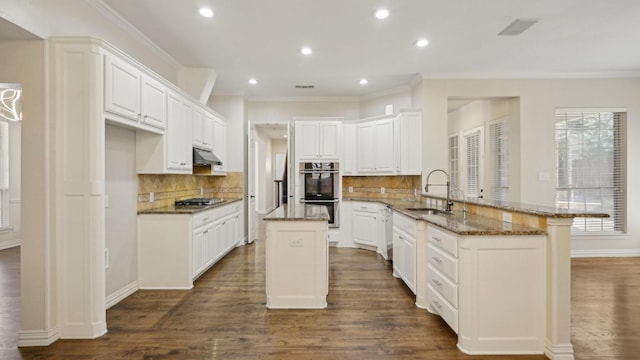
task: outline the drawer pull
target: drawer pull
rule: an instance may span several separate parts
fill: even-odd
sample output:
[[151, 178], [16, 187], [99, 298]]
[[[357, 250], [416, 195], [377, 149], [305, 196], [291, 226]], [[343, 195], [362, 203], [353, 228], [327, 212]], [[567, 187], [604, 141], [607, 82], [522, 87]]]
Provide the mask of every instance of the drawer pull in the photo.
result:
[[365, 206], [361, 206], [360, 208], [364, 210], [365, 210], [369, 209]]
[[207, 218], [203, 218], [202, 221], [204, 222], [209, 221], [209, 220], [208, 216]]
[[438, 300], [434, 300], [433, 302], [436, 306], [438, 309], [442, 309], [442, 306]]
[[442, 285], [442, 283], [436, 279], [433, 279], [434, 284], [435, 284], [439, 287], [443, 286]]
[[443, 240], [438, 237], [434, 236], [433, 238], [436, 242], [441, 243], [442, 241]]
[[442, 263], [442, 260], [438, 257], [432, 257], [432, 259], [438, 263]]

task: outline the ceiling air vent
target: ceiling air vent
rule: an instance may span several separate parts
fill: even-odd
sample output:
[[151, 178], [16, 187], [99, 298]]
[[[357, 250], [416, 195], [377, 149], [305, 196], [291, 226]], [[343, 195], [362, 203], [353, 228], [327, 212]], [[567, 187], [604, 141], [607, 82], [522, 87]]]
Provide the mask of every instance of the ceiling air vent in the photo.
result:
[[516, 19], [510, 24], [506, 27], [500, 32], [497, 34], [500, 36], [516, 36], [521, 34], [539, 21], [539, 19]]
[[313, 85], [295, 85], [295, 88], [298, 89], [312, 89], [316, 87]]

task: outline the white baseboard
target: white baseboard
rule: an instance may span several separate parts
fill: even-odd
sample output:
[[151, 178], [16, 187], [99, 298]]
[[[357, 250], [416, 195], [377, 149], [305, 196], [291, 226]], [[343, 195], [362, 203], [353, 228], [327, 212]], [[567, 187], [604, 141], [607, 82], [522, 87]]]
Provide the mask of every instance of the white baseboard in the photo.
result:
[[107, 296], [105, 300], [105, 308], [108, 309], [110, 308], [134, 293], [139, 289], [138, 281], [135, 281]]
[[635, 257], [640, 256], [640, 249], [589, 249], [585, 250], [571, 250], [571, 258], [578, 258], [601, 257]]
[[60, 338], [59, 331], [57, 327], [52, 328], [47, 331], [19, 331], [18, 347], [48, 346]]
[[0, 250], [3, 250], [15, 247], [20, 246], [20, 239], [10, 239], [12, 240], [0, 241]]

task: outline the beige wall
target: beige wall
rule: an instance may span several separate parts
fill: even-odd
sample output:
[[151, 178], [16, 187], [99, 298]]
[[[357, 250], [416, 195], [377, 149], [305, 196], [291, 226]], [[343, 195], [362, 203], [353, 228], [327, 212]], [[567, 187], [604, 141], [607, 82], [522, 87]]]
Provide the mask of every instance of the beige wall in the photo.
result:
[[[447, 97], [520, 97], [520, 137], [521, 141], [520, 168], [521, 202], [544, 205], [553, 205], [555, 200], [555, 149], [554, 116], [556, 108], [615, 107], [626, 107], [628, 111], [628, 147], [627, 151], [629, 155], [640, 153], [640, 143], [632, 140], [640, 138], [640, 79], [499, 79], [495, 80], [475, 79], [426, 79], [423, 84], [425, 106], [423, 111], [425, 124], [423, 136], [425, 148], [423, 170], [428, 171], [440, 167], [447, 168], [447, 121]], [[640, 183], [640, 168], [629, 165], [627, 169], [628, 197], [628, 235], [611, 237], [574, 240], [571, 246], [575, 254], [589, 254], [591, 250], [604, 249], [612, 254], [619, 250], [623, 254], [631, 251], [637, 253], [640, 248], [640, 210], [631, 205], [640, 202], [640, 190], [631, 185]], [[538, 180], [541, 173], [550, 173], [550, 180]]]
[[48, 125], [45, 104], [45, 46], [42, 40], [28, 41], [0, 42], [0, 77], [3, 82], [21, 83], [23, 91], [22, 153], [22, 163], [29, 166], [22, 166], [21, 183], [21, 218], [29, 220], [29, 226], [21, 228], [21, 273], [30, 275], [21, 277], [22, 331], [50, 331], [56, 323], [55, 300], [55, 282], [50, 278], [51, 270], [55, 265], [55, 258], [46, 251], [54, 246], [48, 242], [53, 229], [47, 227], [47, 220], [51, 205], [47, 199], [50, 188], [48, 166]]
[[341, 117], [346, 120], [352, 120], [359, 119], [359, 100], [353, 100], [337, 101], [332, 100], [316, 101], [293, 101], [289, 100], [277, 101], [248, 101], [248, 119], [252, 124], [267, 123], [280, 123], [290, 121], [297, 117]]
[[406, 87], [386, 94], [363, 99], [360, 102], [360, 118], [367, 118], [387, 115], [385, 113], [386, 105], [393, 105], [393, 113], [396, 114], [402, 109], [409, 109], [413, 108], [411, 92], [410, 88]]

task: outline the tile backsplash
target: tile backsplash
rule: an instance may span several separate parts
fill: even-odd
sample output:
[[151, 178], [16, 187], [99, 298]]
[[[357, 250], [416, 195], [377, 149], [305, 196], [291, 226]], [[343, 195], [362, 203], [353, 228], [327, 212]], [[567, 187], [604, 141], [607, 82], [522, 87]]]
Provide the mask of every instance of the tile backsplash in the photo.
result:
[[[415, 175], [411, 176], [342, 176], [342, 192], [343, 198], [362, 198], [364, 197], [374, 199], [414, 199], [417, 191], [419, 197], [421, 184], [421, 175]], [[349, 186], [353, 191], [349, 193]], [[384, 188], [384, 193], [381, 192], [381, 188]]]
[[[195, 197], [201, 197], [200, 190], [202, 187], [203, 191], [202, 197], [214, 197], [228, 199], [234, 199], [244, 196], [244, 177], [242, 172], [228, 172], [226, 176], [173, 175], [147, 174], [142, 174], [138, 175], [138, 211], [153, 209], [173, 205], [175, 201]], [[154, 192], [154, 202], [149, 202], [151, 192]]]

